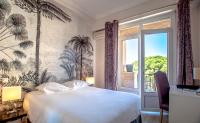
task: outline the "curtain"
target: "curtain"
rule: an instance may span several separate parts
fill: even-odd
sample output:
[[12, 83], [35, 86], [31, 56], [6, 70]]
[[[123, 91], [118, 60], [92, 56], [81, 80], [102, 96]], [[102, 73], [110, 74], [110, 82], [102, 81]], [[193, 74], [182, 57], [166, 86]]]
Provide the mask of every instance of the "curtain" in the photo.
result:
[[117, 75], [118, 57], [118, 21], [116, 20], [114, 20], [112, 24], [112, 22], [106, 22], [105, 27], [105, 87], [106, 89], [115, 90], [117, 89]]
[[177, 78], [178, 84], [185, 85], [193, 85], [193, 62], [191, 38], [191, 34], [190, 17], [190, 0], [179, 0], [178, 5], [178, 70], [177, 68], [178, 75], [178, 80]]

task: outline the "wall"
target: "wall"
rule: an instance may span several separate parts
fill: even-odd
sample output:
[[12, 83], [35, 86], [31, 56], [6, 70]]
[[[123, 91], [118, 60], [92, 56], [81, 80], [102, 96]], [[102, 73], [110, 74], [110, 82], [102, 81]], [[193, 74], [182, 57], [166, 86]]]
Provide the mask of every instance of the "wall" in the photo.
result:
[[[200, 48], [200, 5], [199, 3], [198, 10], [198, 19], [199, 31], [198, 29], [199, 35], [198, 33], [199, 37], [199, 41], [198, 39], [199, 45], [198, 45]], [[199, 61], [200, 59], [200, 52], [199, 54]], [[200, 63], [199, 66], [200, 68]]]
[[95, 82], [97, 87], [103, 88], [105, 87], [105, 83], [103, 82], [105, 82], [104, 78], [105, 74], [104, 76], [105, 70], [104, 71], [105, 65], [105, 61], [104, 63], [105, 59], [105, 35], [104, 37], [105, 32], [103, 31], [98, 32], [94, 33], [95, 47], [95, 73], [94, 71], [95, 78]]
[[200, 44], [200, 40], [198, 32], [200, 31], [199, 24], [200, 26], [199, 20], [200, 16], [199, 15], [200, 11], [199, 7], [199, 3], [198, 1], [194, 1], [191, 5], [191, 32], [192, 40], [193, 54], [194, 66], [196, 67], [200, 67], [200, 56], [199, 52]]
[[[40, 63], [41, 61], [40, 70], [42, 71], [47, 68], [49, 73], [57, 78], [58, 82], [60, 80], [66, 79], [66, 75], [64, 70], [60, 67], [61, 61], [59, 58], [64, 49], [65, 44], [67, 44], [68, 40], [72, 37], [77, 35], [81, 35], [90, 36], [92, 35], [91, 27], [89, 26], [89, 22], [88, 22], [76, 13], [68, 9], [67, 10], [67, 6], [64, 7], [63, 5], [53, 2], [69, 15], [71, 16], [72, 20], [73, 21], [64, 23], [57, 20], [56, 19], [52, 20], [42, 17], [41, 30], [41, 34], [40, 55]], [[35, 56], [35, 49], [36, 29], [36, 24], [37, 26], [36, 18], [36, 14], [26, 12], [17, 6], [15, 6], [12, 2], [12, 10], [10, 14], [15, 13], [19, 13], [25, 16], [27, 25], [28, 34], [29, 40], [33, 41], [35, 45], [31, 48], [25, 51], [27, 55], [27, 58], [22, 60], [25, 65], [29, 62], [34, 62]], [[25, 70], [21, 72], [26, 72], [30, 70], [34, 71], [34, 65], [32, 66], [27, 66]], [[7, 44], [9, 44], [10, 40], [14, 40], [14, 38], [10, 38], [12, 39], [6, 40]], [[4, 59], [7, 56], [3, 56]], [[2, 54], [0, 58], [2, 59]], [[8, 52], [11, 53], [11, 51]]]

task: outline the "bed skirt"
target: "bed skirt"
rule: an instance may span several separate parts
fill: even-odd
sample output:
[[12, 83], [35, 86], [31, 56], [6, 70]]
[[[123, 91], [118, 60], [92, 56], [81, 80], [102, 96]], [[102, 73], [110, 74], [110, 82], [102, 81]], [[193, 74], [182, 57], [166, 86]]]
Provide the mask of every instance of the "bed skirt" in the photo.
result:
[[[139, 117], [130, 123], [142, 123], [142, 119], [141, 115], [139, 116], [137, 116]], [[27, 123], [31, 123], [31, 122], [27, 116]]]
[[135, 120], [130, 123], [142, 123], [142, 119], [141, 115], [139, 116], [137, 116], [139, 117]]
[[[137, 119], [131, 122], [132, 123], [142, 123], [142, 118], [140, 114]], [[27, 118], [27, 123], [31, 123], [28, 117]]]

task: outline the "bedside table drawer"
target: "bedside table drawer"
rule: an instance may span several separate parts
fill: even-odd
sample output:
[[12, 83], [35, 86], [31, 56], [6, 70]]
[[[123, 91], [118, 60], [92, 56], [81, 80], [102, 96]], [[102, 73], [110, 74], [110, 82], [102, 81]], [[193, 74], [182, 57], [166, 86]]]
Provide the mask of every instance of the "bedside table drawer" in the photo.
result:
[[23, 102], [21, 101], [16, 101], [14, 102], [9, 102], [1, 104], [0, 105], [0, 122], [4, 122], [16, 120], [18, 119], [22, 119], [24, 117], [28, 115], [26, 113], [23, 109]]

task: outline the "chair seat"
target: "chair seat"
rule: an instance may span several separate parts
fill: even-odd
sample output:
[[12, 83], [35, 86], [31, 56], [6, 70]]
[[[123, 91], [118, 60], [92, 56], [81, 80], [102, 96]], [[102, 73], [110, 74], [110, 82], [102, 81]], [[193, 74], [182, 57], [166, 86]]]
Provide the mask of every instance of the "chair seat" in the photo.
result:
[[169, 111], [169, 104], [161, 104], [160, 108], [164, 110]]

